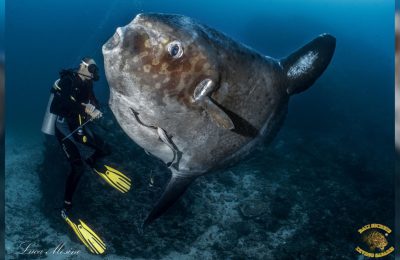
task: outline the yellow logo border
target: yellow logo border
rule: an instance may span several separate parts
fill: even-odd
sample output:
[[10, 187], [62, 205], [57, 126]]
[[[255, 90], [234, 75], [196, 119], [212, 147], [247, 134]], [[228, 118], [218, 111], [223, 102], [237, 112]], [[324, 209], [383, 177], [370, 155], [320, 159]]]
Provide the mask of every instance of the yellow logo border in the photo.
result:
[[[371, 253], [364, 250], [358, 246], [355, 249], [357, 252], [367, 257], [374, 258], [380, 258], [388, 255], [394, 251], [394, 247], [392, 246], [390, 247], [386, 250], [382, 252], [378, 253]], [[388, 234], [389, 234], [393, 231], [385, 225], [373, 223], [375, 224], [369, 224], [364, 226], [358, 230], [358, 233], [362, 234], [364, 232], [371, 229], [379, 229], [384, 231]]]

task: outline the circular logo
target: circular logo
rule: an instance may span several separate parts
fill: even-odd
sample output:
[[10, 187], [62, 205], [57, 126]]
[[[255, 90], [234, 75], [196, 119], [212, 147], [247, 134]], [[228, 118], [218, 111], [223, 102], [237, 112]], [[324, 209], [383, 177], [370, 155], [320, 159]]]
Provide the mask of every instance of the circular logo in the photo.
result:
[[361, 240], [363, 244], [363, 247], [357, 246], [355, 250], [359, 253], [365, 256], [372, 258], [378, 258], [383, 257], [388, 255], [394, 251], [394, 247], [389, 245], [389, 236], [393, 230], [384, 225], [378, 224], [367, 224], [357, 231], [361, 236]]

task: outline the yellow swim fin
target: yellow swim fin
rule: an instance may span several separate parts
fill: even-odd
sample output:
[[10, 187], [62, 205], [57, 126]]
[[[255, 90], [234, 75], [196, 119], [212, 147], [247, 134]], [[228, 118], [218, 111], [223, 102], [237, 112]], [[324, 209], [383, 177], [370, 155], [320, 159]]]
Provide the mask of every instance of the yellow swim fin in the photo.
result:
[[104, 164], [105, 169], [104, 173], [99, 171], [94, 168], [94, 171], [98, 174], [108, 183], [113, 187], [119, 191], [123, 193], [125, 193], [129, 191], [131, 187], [131, 179], [119, 171], [109, 166], [105, 165]]
[[98, 235], [81, 220], [79, 219], [80, 224], [75, 224], [62, 210], [62, 216], [64, 219], [73, 230], [78, 237], [81, 241], [91, 253], [96, 254], [102, 254], [104, 253], [106, 249], [106, 245]]

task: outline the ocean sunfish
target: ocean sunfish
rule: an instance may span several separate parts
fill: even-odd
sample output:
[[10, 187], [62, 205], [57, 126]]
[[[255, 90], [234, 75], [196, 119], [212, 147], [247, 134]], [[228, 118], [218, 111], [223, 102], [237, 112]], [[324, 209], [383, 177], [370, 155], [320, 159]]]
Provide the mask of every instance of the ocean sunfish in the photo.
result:
[[276, 59], [263, 55], [216, 30], [201, 24], [186, 16], [172, 14], [144, 13], [136, 16], [132, 22], [125, 26], [117, 28], [116, 32], [102, 47], [106, 75], [110, 89], [109, 105], [118, 122], [127, 135], [148, 153], [162, 160], [173, 173], [161, 197], [144, 222], [146, 226], [160, 216], [180, 197], [195, 178], [218, 167], [235, 162], [250, 152], [264, 138], [272, 139], [280, 128], [287, 112], [289, 97], [308, 89], [324, 71], [332, 59], [336, 44], [335, 38], [327, 34], [322, 34], [284, 59]]

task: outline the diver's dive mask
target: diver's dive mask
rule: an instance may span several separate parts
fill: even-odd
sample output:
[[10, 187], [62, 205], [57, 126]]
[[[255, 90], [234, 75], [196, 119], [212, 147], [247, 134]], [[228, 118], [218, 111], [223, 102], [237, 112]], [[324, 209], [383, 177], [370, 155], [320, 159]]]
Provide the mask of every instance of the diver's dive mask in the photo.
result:
[[84, 62], [86, 61], [82, 60], [82, 64], [84, 64], [87, 68], [89, 72], [90, 74], [91, 72], [91, 79], [94, 81], [98, 81], [99, 79], [99, 75], [98, 71], [99, 71], [97, 66], [94, 60], [91, 59], [89, 62]]

